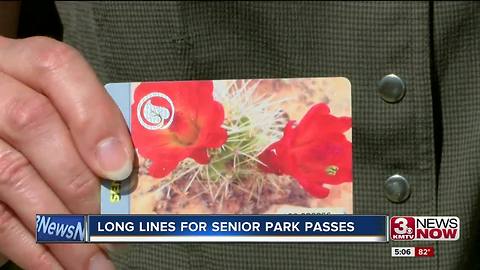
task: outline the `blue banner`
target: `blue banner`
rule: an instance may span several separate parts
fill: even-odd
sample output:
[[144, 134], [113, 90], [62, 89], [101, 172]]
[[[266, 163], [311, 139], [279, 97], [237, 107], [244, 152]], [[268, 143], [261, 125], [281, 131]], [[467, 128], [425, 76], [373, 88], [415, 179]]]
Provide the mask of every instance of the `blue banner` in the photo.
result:
[[97, 215], [88, 217], [89, 242], [96, 242], [288, 242], [387, 242], [387, 216], [321, 215]]
[[387, 217], [374, 215], [366, 216], [344, 215], [95, 215], [91, 216], [67, 215], [37, 215], [36, 234], [37, 242], [199, 242], [387, 242]]
[[37, 242], [72, 242], [76, 243], [81, 242], [85, 242], [86, 238], [85, 229], [86, 222], [85, 224], [86, 217], [81, 215], [36, 215], [36, 238]]

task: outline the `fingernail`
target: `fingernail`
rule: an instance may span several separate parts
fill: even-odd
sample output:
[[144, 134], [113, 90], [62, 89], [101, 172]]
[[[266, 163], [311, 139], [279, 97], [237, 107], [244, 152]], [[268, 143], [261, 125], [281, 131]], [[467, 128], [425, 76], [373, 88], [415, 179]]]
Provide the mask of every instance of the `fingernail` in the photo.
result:
[[109, 270], [114, 270], [115, 268], [111, 261], [106, 258], [102, 253], [98, 253], [90, 259], [89, 266], [89, 270], [100, 270], [98, 269], [104, 270], [102, 269]]
[[98, 160], [100, 166], [104, 172], [105, 177], [111, 180], [115, 180], [117, 181], [126, 179], [131, 173], [133, 167], [133, 163], [127, 149], [117, 138], [112, 137], [103, 140], [97, 145], [96, 156]]

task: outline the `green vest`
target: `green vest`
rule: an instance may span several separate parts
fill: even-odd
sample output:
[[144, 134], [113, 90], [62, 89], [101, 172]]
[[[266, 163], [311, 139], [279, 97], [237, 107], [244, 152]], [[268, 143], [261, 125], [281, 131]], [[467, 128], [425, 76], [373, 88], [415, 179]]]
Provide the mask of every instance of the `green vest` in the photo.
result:
[[[405, 269], [471, 269], [480, 266], [480, 77], [480, 5], [475, 3], [446, 2], [184, 2], [58, 2], [57, 7], [64, 26], [64, 41], [81, 51], [97, 72], [103, 82], [162, 80], [309, 77], [347, 76], [352, 86], [354, 181], [354, 214], [416, 215], [420, 216], [455, 215], [461, 219], [461, 239], [454, 242], [394, 242], [373, 244], [322, 244], [306, 243], [244, 244], [138, 244], [111, 254], [120, 269]], [[404, 99], [397, 103], [386, 103], [378, 90], [378, 82], [385, 76], [393, 73], [400, 77], [407, 87]], [[409, 182], [411, 195], [404, 202], [394, 203], [388, 200], [384, 185], [386, 178], [399, 173]], [[435, 246], [435, 257], [423, 259], [407, 258], [391, 258], [391, 246]]]

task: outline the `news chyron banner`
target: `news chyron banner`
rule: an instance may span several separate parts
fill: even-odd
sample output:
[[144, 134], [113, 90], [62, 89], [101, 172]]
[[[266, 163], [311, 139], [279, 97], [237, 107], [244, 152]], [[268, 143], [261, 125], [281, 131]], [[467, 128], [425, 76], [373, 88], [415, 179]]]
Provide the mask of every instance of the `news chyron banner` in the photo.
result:
[[79, 216], [51, 215], [38, 215], [36, 233], [38, 243], [53, 242], [212, 242], [384, 242], [388, 241], [388, 217], [379, 215], [362, 216], [348, 215], [101, 215]]
[[37, 215], [36, 224], [36, 238], [38, 243], [65, 242], [139, 242], [291, 242], [376, 242], [401, 241], [451, 241], [458, 240], [460, 236], [460, 219], [454, 216], [438, 217], [395, 216], [390, 218], [386, 216], [376, 215], [296, 215], [92, 215], [88, 216], [74, 215]]

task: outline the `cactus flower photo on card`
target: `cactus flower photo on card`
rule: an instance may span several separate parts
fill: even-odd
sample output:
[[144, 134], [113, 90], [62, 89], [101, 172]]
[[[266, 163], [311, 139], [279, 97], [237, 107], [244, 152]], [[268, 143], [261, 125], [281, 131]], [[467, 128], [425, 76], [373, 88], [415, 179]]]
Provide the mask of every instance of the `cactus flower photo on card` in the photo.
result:
[[345, 78], [307, 78], [303, 79], [277, 79], [157, 82], [132, 83], [131, 124], [132, 139], [138, 154], [136, 185], [131, 198], [131, 213], [186, 214], [204, 213], [251, 214], [276, 213], [352, 213], [352, 165], [350, 84]]
[[[209, 158], [207, 150], [211, 148], [217, 148], [223, 145], [227, 138], [226, 130], [220, 126], [224, 123], [224, 111], [221, 104], [213, 100], [213, 85], [211, 81], [202, 81], [200, 82], [178, 82], [144, 83], [140, 84], [135, 91], [133, 107], [137, 108], [141, 99], [153, 90], [159, 91], [171, 100], [174, 105], [174, 119], [168, 128], [151, 130], [141, 125], [141, 118], [149, 116], [133, 114], [132, 129], [132, 138], [138, 153], [152, 162], [149, 170], [149, 174], [154, 177], [164, 177], [177, 167], [178, 163], [188, 157], [201, 164], [208, 164]], [[153, 98], [145, 104], [144, 112], [153, 112], [150, 121], [155, 121], [154, 117], [162, 118], [171, 117], [167, 98]], [[162, 114], [162, 109], [168, 115]]]
[[352, 181], [352, 146], [343, 133], [351, 128], [351, 117], [336, 117], [330, 114], [330, 110], [326, 104], [320, 103], [312, 107], [298, 124], [294, 121], [290, 121], [285, 128], [282, 139], [269, 146], [265, 151], [260, 154], [259, 159], [262, 162], [261, 169], [268, 173], [274, 173], [280, 175], [285, 174], [290, 175], [296, 179], [304, 188], [308, 192], [312, 195], [321, 198], [328, 196], [329, 191], [323, 184], [337, 184]]

